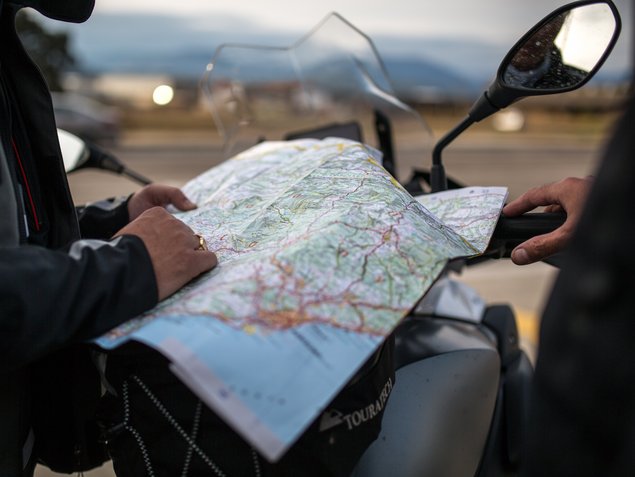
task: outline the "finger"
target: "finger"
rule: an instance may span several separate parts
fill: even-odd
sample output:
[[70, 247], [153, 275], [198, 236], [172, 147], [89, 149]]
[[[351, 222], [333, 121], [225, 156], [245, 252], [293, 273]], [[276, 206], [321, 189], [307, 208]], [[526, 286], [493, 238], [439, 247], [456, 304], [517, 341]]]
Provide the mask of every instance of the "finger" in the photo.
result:
[[562, 206], [558, 205], [551, 205], [545, 207], [544, 212], [549, 213], [563, 212], [564, 210]]
[[195, 264], [196, 264], [197, 276], [216, 267], [218, 263], [217, 257], [215, 253], [210, 251], [197, 251], [196, 259]]
[[202, 274], [211, 270], [217, 266], [218, 262], [216, 254], [210, 251], [195, 250], [197, 251], [188, 251], [184, 256], [187, 272], [187, 279], [181, 284], [184, 284], [188, 281], [197, 277]]
[[144, 200], [152, 205], [164, 207], [171, 204], [178, 208], [180, 210], [189, 210], [196, 208], [196, 204], [190, 201], [181, 190], [175, 187], [157, 184], [152, 184], [145, 187], [140, 191], [138, 193], [139, 196], [143, 196]]
[[551, 233], [534, 237], [522, 243], [512, 251], [511, 258], [516, 265], [525, 265], [537, 262], [554, 254], [562, 249], [568, 240], [568, 233], [561, 228]]
[[206, 272], [214, 268], [218, 262], [216, 255], [212, 252], [204, 251], [186, 250], [171, 257], [166, 261], [158, 261], [157, 265], [153, 259], [158, 290], [159, 300], [162, 300], [171, 295], [193, 279]]
[[556, 184], [547, 184], [545, 185], [531, 189], [516, 199], [505, 206], [502, 211], [504, 215], [511, 216], [519, 215], [532, 210], [540, 206], [547, 206], [557, 204], [559, 204], [559, 198], [557, 194], [557, 188]]
[[176, 188], [170, 188], [165, 191], [166, 195], [164, 205], [171, 204], [175, 206], [178, 210], [185, 211], [196, 209], [197, 205], [190, 201], [184, 193], [180, 189]]

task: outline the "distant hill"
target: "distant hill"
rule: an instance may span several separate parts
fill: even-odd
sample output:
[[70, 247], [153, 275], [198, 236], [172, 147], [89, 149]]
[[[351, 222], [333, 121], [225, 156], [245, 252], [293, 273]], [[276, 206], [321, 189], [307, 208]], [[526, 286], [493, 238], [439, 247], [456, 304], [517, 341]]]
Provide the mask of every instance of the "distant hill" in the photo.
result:
[[[103, 73], [169, 74], [182, 78], [200, 78], [218, 45], [229, 42], [277, 46], [292, 44], [300, 36], [291, 33], [281, 34], [266, 33], [245, 25], [237, 26], [239, 20], [230, 18], [220, 22], [223, 26], [210, 31], [192, 30], [184, 19], [155, 15], [98, 15], [91, 19], [90, 25], [68, 25], [79, 62], [79, 68], [83, 71], [96, 74]], [[376, 41], [398, 95], [409, 98], [424, 98], [431, 100], [435, 97], [473, 96], [475, 90], [479, 89], [484, 81], [482, 73], [475, 78], [460, 73], [438, 62], [426, 58], [420, 51], [433, 50], [438, 53], [447, 50], [458, 52], [462, 50], [461, 43], [431, 40], [422, 48], [421, 39], [383, 37]], [[473, 40], [470, 44], [472, 50], [479, 48]], [[485, 45], [482, 49], [488, 52], [492, 49]]]
[[[81, 69], [93, 73], [111, 72], [145, 74], [168, 74], [183, 78], [195, 79], [200, 77], [218, 45], [228, 42], [235, 42], [276, 46], [291, 45], [301, 34], [265, 32], [239, 18], [217, 17], [214, 25], [207, 25], [205, 29], [192, 28], [191, 19], [158, 15], [95, 15], [87, 25], [64, 25], [70, 32]], [[410, 99], [424, 98], [430, 101], [449, 98], [470, 99], [483, 90], [495, 74], [499, 62], [509, 46], [488, 44], [473, 38], [404, 37], [383, 35], [374, 40], [381, 53], [394, 86], [400, 96]], [[600, 79], [609, 82], [622, 81], [628, 74], [623, 66], [601, 70]], [[50, 23], [55, 27], [61, 27], [56, 23]]]
[[463, 99], [474, 98], [481, 88], [482, 78], [470, 78], [439, 64], [422, 59], [410, 58], [394, 58], [388, 57], [385, 61], [386, 66], [397, 94], [401, 97], [416, 100], [425, 100], [425, 102], [433, 102], [445, 100], [450, 98]]

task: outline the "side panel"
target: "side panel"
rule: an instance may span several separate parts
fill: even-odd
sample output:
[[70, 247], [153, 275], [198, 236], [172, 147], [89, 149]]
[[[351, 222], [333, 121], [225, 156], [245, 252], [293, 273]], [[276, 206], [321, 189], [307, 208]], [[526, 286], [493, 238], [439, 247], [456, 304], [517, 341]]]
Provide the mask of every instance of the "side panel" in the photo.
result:
[[363, 456], [352, 475], [356, 477], [391, 476], [406, 477], [410, 476], [461, 477], [472, 476], [476, 473], [487, 438], [498, 389], [500, 363], [497, 351], [485, 349], [474, 349], [450, 352], [412, 363], [397, 371], [395, 387], [387, 404], [380, 435]]

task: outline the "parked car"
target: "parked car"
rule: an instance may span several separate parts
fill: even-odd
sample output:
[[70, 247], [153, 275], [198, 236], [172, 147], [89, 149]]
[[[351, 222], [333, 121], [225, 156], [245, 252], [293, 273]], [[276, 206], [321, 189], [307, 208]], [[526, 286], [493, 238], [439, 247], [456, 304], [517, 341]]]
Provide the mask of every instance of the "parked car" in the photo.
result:
[[115, 143], [119, 138], [121, 132], [119, 112], [114, 108], [87, 97], [79, 95], [66, 93], [53, 93], [53, 100], [54, 110], [57, 126], [78, 136], [87, 141], [103, 143]]

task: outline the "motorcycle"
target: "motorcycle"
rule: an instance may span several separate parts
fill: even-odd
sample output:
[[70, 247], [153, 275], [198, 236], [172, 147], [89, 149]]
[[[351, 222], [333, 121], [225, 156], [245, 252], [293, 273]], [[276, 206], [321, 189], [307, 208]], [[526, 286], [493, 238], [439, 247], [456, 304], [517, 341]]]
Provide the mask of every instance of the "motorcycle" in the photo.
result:
[[[565, 220], [562, 214], [537, 213], [515, 218], [501, 217], [487, 251], [482, 256], [452, 261], [415, 309], [395, 329], [396, 382], [386, 406], [380, 437], [367, 449], [351, 475], [355, 476], [516, 476], [522, 467], [522, 448], [533, 366], [521, 346], [514, 312], [509, 305], [488, 305], [474, 290], [455, 278], [455, 273], [481, 262], [509, 257], [512, 249], [524, 240], [556, 229]], [[333, 14], [290, 48], [235, 45], [219, 46], [201, 82], [219, 131], [223, 137], [227, 157], [264, 139], [322, 138], [336, 136], [369, 143], [383, 152], [383, 166], [396, 177], [401, 177], [396, 158], [427, 150], [430, 134], [421, 116], [395, 96], [386, 69], [371, 40], [339, 15]], [[553, 11], [525, 34], [503, 59], [493, 83], [476, 102], [464, 120], [433, 146], [431, 171], [418, 170], [401, 182], [412, 195], [434, 193], [463, 186], [446, 176], [441, 152], [467, 128], [524, 97], [568, 92], [583, 86], [597, 72], [613, 48], [620, 31], [620, 16], [610, 0], [580, 0]], [[150, 180], [130, 170], [111, 155], [70, 135], [59, 133], [67, 172], [93, 166], [126, 175], [145, 185]], [[558, 256], [547, 259], [550, 264], [559, 265]]]

